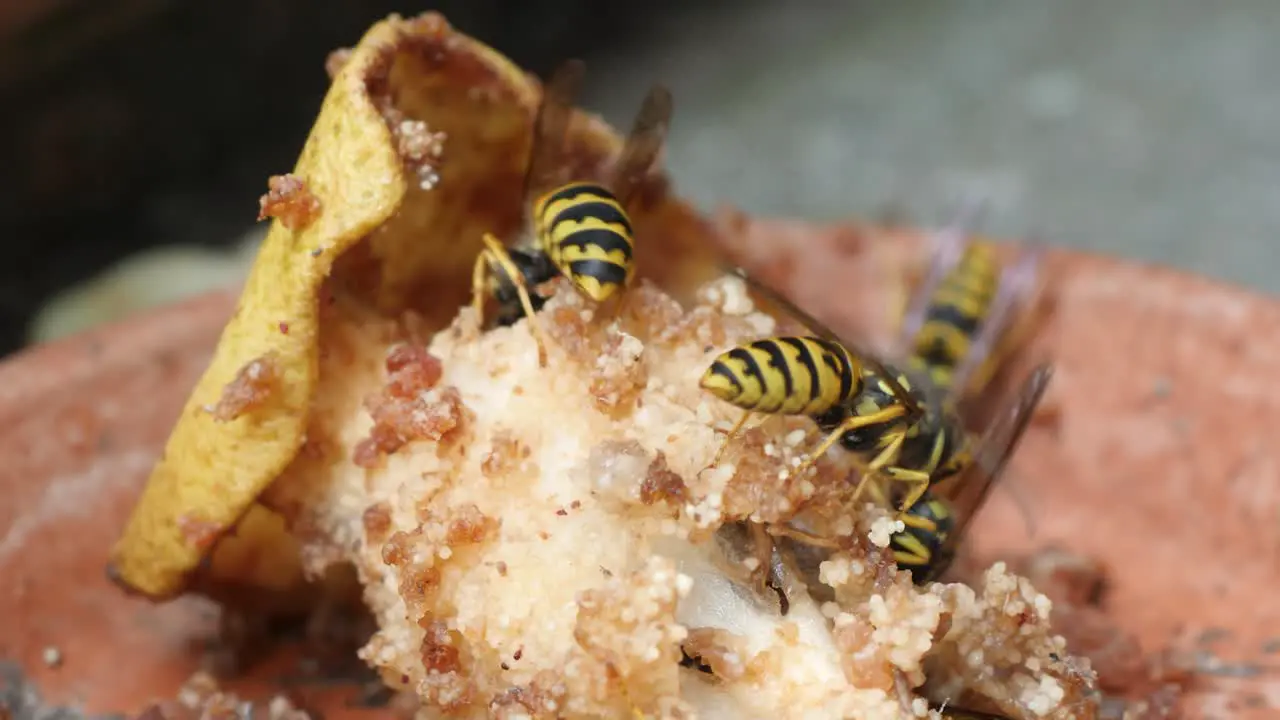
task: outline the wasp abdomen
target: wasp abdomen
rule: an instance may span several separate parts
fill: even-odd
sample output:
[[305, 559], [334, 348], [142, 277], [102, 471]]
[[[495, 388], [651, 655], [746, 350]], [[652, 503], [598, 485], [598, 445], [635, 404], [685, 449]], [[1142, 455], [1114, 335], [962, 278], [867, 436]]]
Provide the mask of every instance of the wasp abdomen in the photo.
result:
[[1001, 268], [993, 248], [984, 243], [973, 243], [967, 246], [961, 260], [944, 279], [929, 301], [923, 324], [913, 340], [913, 361], [926, 369], [931, 379], [942, 388], [948, 387], [954, 370], [970, 350], [973, 340], [989, 313], [999, 285]]
[[633, 233], [630, 219], [613, 193], [603, 186], [592, 183], [572, 183], [550, 193], [539, 202], [537, 210], [538, 243], [555, 266], [592, 300], [602, 301], [627, 284], [633, 272]]
[[702, 376], [701, 387], [722, 399], [746, 410], [770, 414], [811, 415], [829, 410], [856, 394], [860, 386], [857, 367], [848, 352], [834, 343], [811, 337], [774, 337], [756, 341], [721, 354]]
[[632, 235], [632, 228], [629, 217], [612, 192], [602, 186], [582, 183], [575, 183], [549, 195], [543, 202], [542, 211], [549, 226], [564, 222], [582, 222], [592, 220], [608, 225], [619, 225], [627, 238]]
[[949, 566], [949, 553], [948, 538], [955, 526], [955, 518], [947, 502], [927, 492], [906, 511], [904, 519], [907, 527], [891, 536], [890, 545], [898, 566], [911, 572], [914, 583], [920, 585], [931, 582]]

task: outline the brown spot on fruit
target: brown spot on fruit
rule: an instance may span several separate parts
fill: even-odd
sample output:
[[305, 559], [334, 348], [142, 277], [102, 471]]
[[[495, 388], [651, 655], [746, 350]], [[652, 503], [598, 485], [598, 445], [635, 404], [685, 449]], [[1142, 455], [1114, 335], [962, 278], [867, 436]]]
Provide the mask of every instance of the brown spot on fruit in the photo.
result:
[[274, 355], [270, 353], [250, 361], [240, 369], [234, 379], [223, 388], [222, 396], [211, 412], [215, 420], [222, 422], [228, 422], [264, 406], [278, 389], [279, 377], [278, 365]]
[[269, 191], [260, 198], [259, 221], [269, 218], [274, 218], [280, 221], [282, 225], [291, 231], [297, 231], [309, 226], [321, 213], [321, 202], [307, 187], [304, 181], [291, 174], [271, 176], [268, 180]]
[[665, 454], [659, 451], [650, 464], [640, 489], [640, 500], [646, 505], [651, 505], [662, 501], [678, 504], [684, 503], [688, 496], [688, 490], [682, 478], [668, 467]]

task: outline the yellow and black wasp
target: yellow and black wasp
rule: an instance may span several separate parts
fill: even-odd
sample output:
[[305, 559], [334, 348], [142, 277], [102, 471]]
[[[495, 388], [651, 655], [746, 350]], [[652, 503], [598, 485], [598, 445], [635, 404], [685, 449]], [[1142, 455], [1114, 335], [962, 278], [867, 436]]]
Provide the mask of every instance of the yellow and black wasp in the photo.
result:
[[897, 354], [907, 358], [898, 385], [911, 390], [922, 412], [889, 420], [858, 424], [881, 410], [901, 402], [901, 395], [885, 383], [868, 382], [862, 395], [849, 404], [838, 405], [814, 419], [825, 432], [838, 432], [841, 446], [863, 460], [864, 473], [910, 485], [897, 507], [909, 514], [918, 504], [930, 487], [964, 470], [973, 462], [973, 438], [957, 409], [960, 399], [985, 386], [1009, 348], [1011, 322], [1036, 289], [1041, 252], [1035, 245], [1008, 268], [1002, 265], [991, 243], [972, 241], [967, 229], [979, 207], [970, 205], [942, 234], [927, 278], [918, 290], [903, 322], [901, 346]]
[[[904, 385], [893, 385], [908, 379], [888, 369], [870, 354], [852, 350], [843, 343], [819, 331], [819, 336], [779, 336], [761, 339], [723, 352], [705, 372], [700, 382], [702, 388], [746, 411], [726, 437], [717, 459], [754, 414], [825, 417], [833, 411], [850, 406], [865, 395], [873, 382], [903, 402], [878, 405], [861, 417], [864, 425], [895, 421], [914, 411], [914, 398]], [[840, 437], [836, 431], [812, 454], [819, 455]]]
[[[855, 501], [865, 484], [873, 478], [895, 480], [919, 486], [921, 493], [930, 483], [958, 472], [967, 461], [967, 436], [959, 422], [939, 402], [940, 395], [919, 384], [928, 382], [880, 360], [875, 354], [849, 344], [785, 298], [739, 271], [751, 288], [807, 326], [816, 336], [783, 336], [767, 338], [731, 349], [718, 356], [701, 378], [701, 387], [719, 398], [747, 411], [724, 440], [720, 454], [753, 414], [810, 416], [826, 436], [810, 451], [795, 472], [801, 472], [839, 441], [859, 462], [862, 477], [854, 493]], [[902, 505], [903, 511], [912, 504], [910, 500]]]
[[[535, 119], [531, 156], [525, 172], [523, 197], [531, 219], [529, 240], [511, 249], [489, 233], [483, 236], [484, 247], [474, 264], [472, 305], [481, 319], [486, 296], [493, 296], [499, 304], [498, 323], [513, 324], [522, 315], [528, 318], [538, 347], [540, 361], [545, 363], [545, 342], [535, 314], [547, 300], [536, 292], [537, 286], [562, 274], [582, 293], [596, 302], [605, 301], [630, 282], [634, 274], [632, 223], [626, 208], [663, 147], [672, 114], [672, 97], [668, 89], [657, 84], [648, 91], [607, 184], [581, 179], [557, 183], [556, 174], [565, 167], [563, 154], [575, 100], [586, 69], [581, 61], [571, 60], [559, 67], [548, 80]], [[550, 185], [551, 189], [534, 196]]]
[[[823, 325], [772, 290], [739, 272], [752, 288], [808, 326], [818, 337], [779, 337], [763, 339], [722, 353], [705, 372], [700, 385], [716, 396], [747, 411], [725, 440], [726, 445], [754, 413], [809, 415], [827, 436], [808, 454], [797, 470], [803, 470], [837, 442], [858, 461], [861, 477], [853, 499], [869, 481], [893, 481], [909, 485], [909, 491], [899, 494], [897, 505], [907, 522], [910, 511], [925, 512], [926, 506], [916, 506], [931, 486], [966, 469], [974, 461], [974, 441], [949, 400], [950, 394], [932, 386], [928, 378], [896, 368], [865, 351], [854, 351]], [[915, 524], [923, 532], [932, 527], [922, 521]]]
[[[952, 408], [965, 396], [985, 388], [1010, 346], [1010, 327], [1014, 312], [1025, 306], [1036, 286], [1042, 253], [1035, 245], [1010, 267], [1003, 267], [992, 244], [972, 240], [967, 230], [977, 207], [971, 206], [940, 235], [927, 278], [915, 294], [903, 321], [902, 338], [912, 369], [927, 376], [934, 391], [939, 392], [945, 405]], [[972, 515], [976, 513], [1008, 458], [993, 459], [990, 454], [1012, 452], [1043, 393], [1051, 372], [1043, 365], [1026, 378], [1006, 416], [990, 427], [980, 444], [975, 470], [983, 477], [958, 484], [962, 496], [949, 500], [929, 490], [909, 498], [903, 519], [908, 527], [893, 537], [892, 545], [898, 564], [911, 570], [916, 582], [923, 583], [936, 578], [949, 566], [958, 540]]]
[[938, 236], [929, 269], [909, 304], [901, 323], [899, 353], [907, 357], [909, 368], [927, 376], [933, 387], [941, 391], [950, 403], [984, 389], [1020, 334], [1014, 331], [1016, 313], [1028, 306], [1037, 287], [1043, 252], [1039, 245], [1032, 245], [1010, 266], [1003, 265], [994, 244], [973, 238], [969, 231], [982, 207], [972, 202]]

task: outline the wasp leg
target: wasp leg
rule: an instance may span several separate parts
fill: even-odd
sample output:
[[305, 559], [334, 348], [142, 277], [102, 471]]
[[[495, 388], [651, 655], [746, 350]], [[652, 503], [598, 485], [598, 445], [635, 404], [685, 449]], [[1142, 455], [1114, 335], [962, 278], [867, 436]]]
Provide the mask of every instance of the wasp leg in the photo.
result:
[[885, 507], [890, 506], [890, 501], [881, 481], [879, 482], [882, 478], [877, 477], [875, 482], [868, 482], [867, 489], [872, 493], [874, 501], [878, 506]]
[[794, 469], [792, 476], [798, 475], [809, 468], [839, 440], [843, 434], [861, 427], [890, 421], [904, 415], [906, 411], [901, 405], [895, 404], [868, 415], [852, 415], [844, 419], [835, 429], [831, 431], [817, 447], [809, 453], [801, 464]]
[[773, 550], [773, 543], [766, 528], [762, 523], [750, 522], [751, 536], [757, 562], [755, 572], [765, 568], [771, 563]]
[[751, 534], [757, 566], [752, 570], [751, 577], [753, 583], [758, 583], [765, 588], [774, 592], [778, 597], [780, 614], [786, 616], [789, 611], [790, 601], [786, 594], [781, 574], [774, 572], [773, 556], [776, 548], [770, 535], [769, 529], [762, 523], [750, 522]]
[[773, 525], [768, 528], [769, 535], [789, 538], [811, 546], [827, 549], [839, 549], [840, 545], [836, 540], [786, 526]]
[[899, 507], [900, 514], [899, 519], [905, 517], [909, 509], [915, 505], [929, 488], [932, 478], [930, 474], [922, 471], [893, 466], [882, 468], [883, 473], [892, 480], [913, 485], [908, 491]]
[[472, 289], [472, 307], [476, 314], [479, 327], [484, 328], [484, 308], [486, 297], [488, 293], [488, 279], [490, 275], [490, 257], [488, 251], [482, 249], [477, 255], [473, 268]]
[[[486, 247], [482, 252], [482, 259], [487, 263], [496, 264], [507, 276], [513, 284], [522, 307], [525, 313], [538, 350], [538, 359], [540, 367], [546, 367], [547, 362], [546, 341], [536, 315], [530, 295], [523, 274], [512, 259], [503, 243], [490, 234], [486, 233], [481, 237]], [[473, 283], [479, 270], [473, 271]], [[475, 290], [473, 286], [473, 303], [476, 302]], [[479, 295], [481, 304], [484, 298]]]
[[905, 526], [919, 529], [931, 533], [936, 532], [939, 526], [932, 519], [912, 514], [904, 514], [900, 519]]
[[739, 420], [727, 434], [714, 459], [712, 465], [714, 466], [718, 465], [729, 444], [744, 427], [753, 414], [751, 411], [747, 411], [742, 414]]
[[914, 569], [927, 564], [930, 558], [920, 554], [896, 550], [892, 552], [895, 564], [904, 569]]
[[[514, 248], [507, 248], [507, 254], [523, 276], [526, 288], [535, 288], [560, 274], [559, 270], [552, 265], [546, 254], [539, 251], [525, 251]], [[494, 290], [493, 295], [499, 302], [501, 309], [494, 322], [499, 326], [511, 326], [526, 315], [514, 283], [501, 284]], [[541, 311], [549, 299], [533, 290], [529, 291], [531, 306], [535, 313]]]
[[746, 430], [754, 429], [768, 421], [770, 416], [766, 414], [762, 414], [758, 421], [753, 424], [749, 427], [746, 427], [750, 418], [754, 413], [749, 411], [744, 413], [736, 425], [730, 430], [715, 457], [713, 461], [713, 466], [718, 465], [731, 440], [739, 435]]
[[883, 474], [893, 479], [889, 472], [893, 468], [887, 467], [898, 458], [906, 436], [904, 432], [896, 432], [889, 443], [871, 462], [866, 465], [858, 484], [855, 488], [851, 501], [856, 502], [860, 497], [863, 490], [868, 483], [874, 479], [878, 479]]
[[1003, 271], [988, 313], [964, 358], [955, 369], [953, 376], [953, 386], [962, 393], [971, 393], [987, 384], [998, 367], [1030, 330], [1031, 314], [1019, 312], [1033, 295], [1037, 286], [1044, 249], [1034, 245], [1020, 255], [1014, 264]]

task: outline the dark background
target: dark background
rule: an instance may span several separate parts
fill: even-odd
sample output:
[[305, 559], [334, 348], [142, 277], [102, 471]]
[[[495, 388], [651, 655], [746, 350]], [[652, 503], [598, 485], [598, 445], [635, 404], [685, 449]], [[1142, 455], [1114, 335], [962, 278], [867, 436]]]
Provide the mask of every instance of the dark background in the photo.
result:
[[[1280, 3], [1270, 0], [1207, 3], [1202, 0], [896, 0], [761, 0], [613, 3], [578, 0], [446, 0], [439, 2], [360, 0], [0, 0], [0, 274], [0, 355], [21, 346], [28, 316], [52, 295], [145, 248], [232, 245], [252, 228], [267, 175], [290, 170], [328, 84], [323, 64], [330, 50], [354, 44], [371, 23], [395, 11], [410, 17], [430, 8], [539, 74], [567, 56], [583, 56], [590, 67], [581, 105], [625, 126], [649, 83], [659, 80], [673, 87], [677, 108], [665, 162], [681, 194], [705, 209], [727, 201], [750, 212], [824, 220], [872, 215], [890, 206], [918, 224], [944, 221], [962, 198], [980, 192], [991, 206], [982, 230], [1010, 240], [1033, 234], [1046, 242], [1177, 266], [1271, 293], [1280, 292], [1280, 99], [1274, 76], [1280, 60]], [[126, 301], [91, 299], [108, 317], [129, 309], [139, 291], [198, 281], [168, 272], [173, 263], [157, 271], [169, 284], [131, 275]]]
[[[414, 16], [429, 6], [372, 0], [233, 0], [215, 3], [168, 0], [5, 0], [0, 16], [0, 215], [5, 262], [0, 263], [0, 355], [20, 347], [28, 318], [51, 294], [140, 249], [171, 243], [213, 245], [233, 242], [252, 222], [268, 175], [291, 169], [328, 84], [323, 61], [332, 49], [353, 45], [371, 23], [393, 12]], [[603, 43], [628, 43], [659, 5], [581, 1], [462, 0], [432, 4], [456, 27], [498, 47], [522, 65], [541, 74], [562, 58], [592, 53]]]

